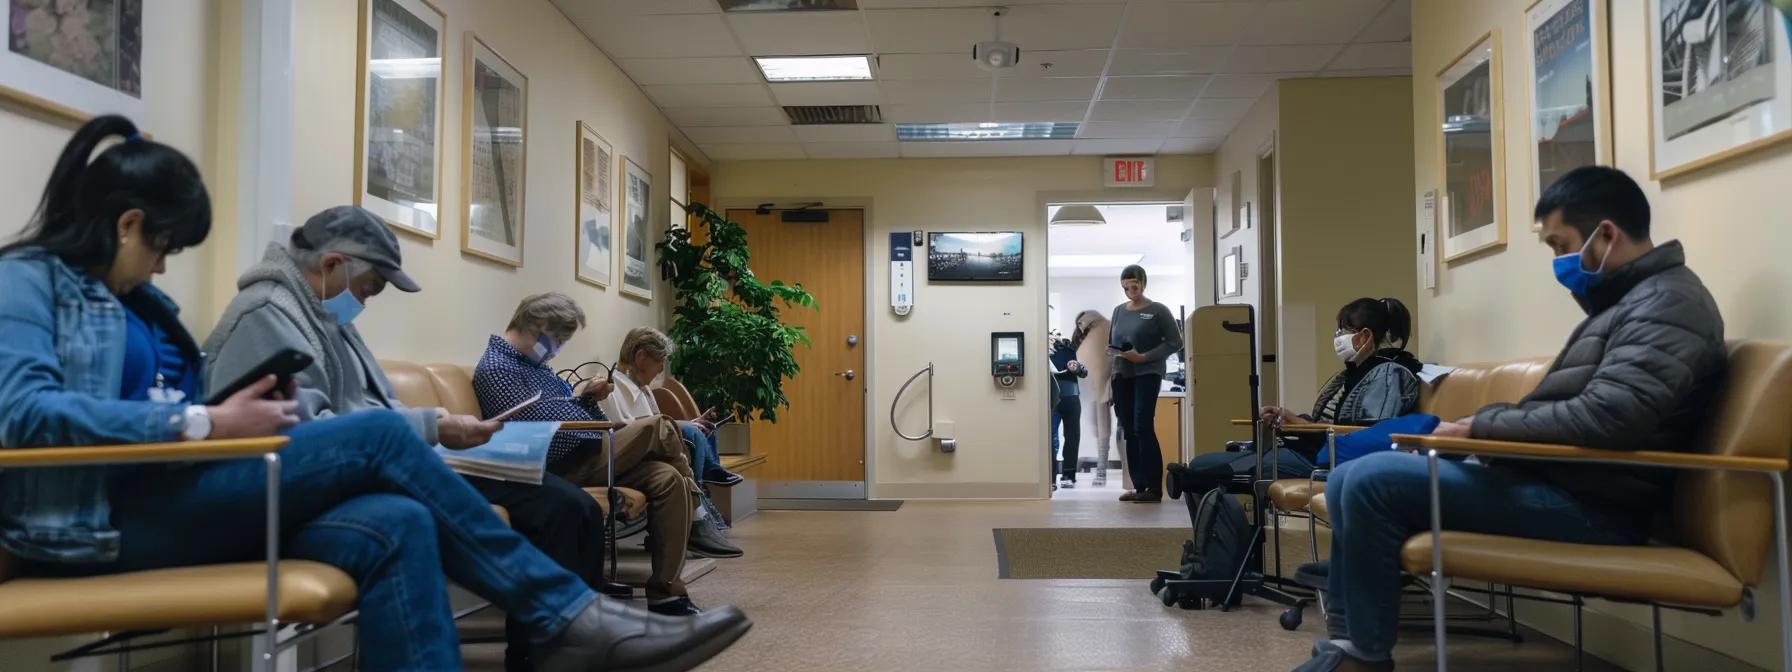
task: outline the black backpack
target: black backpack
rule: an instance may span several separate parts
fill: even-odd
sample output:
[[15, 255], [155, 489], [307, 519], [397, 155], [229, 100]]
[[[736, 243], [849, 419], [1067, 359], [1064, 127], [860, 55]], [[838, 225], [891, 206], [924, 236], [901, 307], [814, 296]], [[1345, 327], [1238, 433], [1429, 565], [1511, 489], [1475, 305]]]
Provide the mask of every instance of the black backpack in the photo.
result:
[[1252, 533], [1243, 508], [1236, 498], [1221, 488], [1213, 488], [1201, 496], [1192, 513], [1194, 536], [1184, 543], [1180, 576], [1181, 580], [1232, 580], [1247, 552]]

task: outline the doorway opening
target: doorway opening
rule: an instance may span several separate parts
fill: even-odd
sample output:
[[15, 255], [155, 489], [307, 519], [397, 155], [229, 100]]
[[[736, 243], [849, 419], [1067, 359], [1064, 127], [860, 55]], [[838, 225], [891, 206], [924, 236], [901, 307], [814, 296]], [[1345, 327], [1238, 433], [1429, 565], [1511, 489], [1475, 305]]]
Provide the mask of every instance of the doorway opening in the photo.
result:
[[[1121, 287], [1122, 270], [1136, 264], [1146, 271], [1145, 298], [1164, 305], [1176, 320], [1176, 333], [1184, 334], [1183, 322], [1196, 305], [1192, 214], [1187, 203], [1067, 203], [1048, 206], [1048, 362], [1054, 366], [1042, 367], [1060, 388], [1060, 405], [1048, 408], [1047, 446], [1054, 498], [1111, 499], [1134, 487], [1123, 466], [1125, 446], [1113, 402], [1112, 357], [1106, 354], [1108, 323], [1117, 308], [1128, 301]], [[1164, 464], [1181, 460], [1184, 433], [1186, 370], [1184, 353], [1178, 351], [1163, 362], [1166, 370], [1155, 405], [1155, 432]], [[1073, 379], [1057, 375], [1072, 359], [1088, 373]], [[1079, 338], [1079, 323], [1095, 326]]]

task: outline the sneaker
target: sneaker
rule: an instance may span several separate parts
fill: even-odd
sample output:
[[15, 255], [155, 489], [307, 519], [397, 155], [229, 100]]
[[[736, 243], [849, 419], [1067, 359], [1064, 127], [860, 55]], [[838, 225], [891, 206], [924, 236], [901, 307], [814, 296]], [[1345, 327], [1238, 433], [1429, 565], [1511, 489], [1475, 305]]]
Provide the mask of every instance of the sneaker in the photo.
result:
[[689, 552], [702, 557], [719, 559], [740, 557], [745, 553], [740, 549], [732, 545], [716, 526], [714, 522], [707, 519], [694, 521], [687, 547]]
[[687, 597], [680, 597], [667, 601], [649, 604], [648, 610], [653, 613], [669, 616], [694, 616], [703, 612]]
[[715, 465], [705, 471], [701, 479], [703, 483], [727, 487], [737, 485], [744, 481], [744, 477], [729, 471], [719, 465]]
[[1094, 487], [1105, 487], [1107, 480], [1106, 468], [1095, 470], [1091, 485]]
[[1076, 487], [1076, 481], [1074, 475], [1061, 475], [1058, 486], [1067, 489], [1072, 489]]
[[1323, 591], [1329, 587], [1329, 573], [1330, 565], [1329, 560], [1322, 560], [1303, 564], [1297, 568], [1294, 574], [1294, 578], [1297, 583], [1305, 587]]
[[1319, 641], [1314, 647], [1312, 659], [1294, 669], [1294, 672], [1391, 672], [1394, 668], [1393, 660], [1365, 661], [1353, 657], [1336, 643], [1330, 640]]

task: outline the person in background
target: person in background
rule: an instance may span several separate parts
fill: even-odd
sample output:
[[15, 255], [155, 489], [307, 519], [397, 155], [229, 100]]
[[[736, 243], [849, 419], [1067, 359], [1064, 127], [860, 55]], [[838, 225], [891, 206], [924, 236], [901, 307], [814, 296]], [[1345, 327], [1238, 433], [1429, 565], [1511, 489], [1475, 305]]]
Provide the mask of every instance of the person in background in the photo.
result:
[[[1331, 378], [1316, 396], [1311, 414], [1297, 415], [1283, 407], [1266, 406], [1259, 410], [1263, 421], [1274, 425], [1308, 423], [1366, 426], [1413, 412], [1419, 402], [1421, 362], [1405, 349], [1412, 333], [1410, 311], [1396, 298], [1361, 298], [1343, 306], [1337, 314], [1333, 345], [1345, 368]], [[1255, 451], [1205, 453], [1183, 465], [1171, 465], [1168, 470], [1173, 492], [1203, 493], [1231, 480], [1237, 474], [1251, 473], [1257, 467]], [[1264, 465], [1277, 467], [1276, 478], [1307, 478], [1318, 466], [1314, 460], [1325, 443], [1321, 434], [1296, 434], [1285, 437], [1272, 454], [1265, 454]]]
[[[669, 419], [648, 417], [625, 423], [615, 432], [614, 484], [641, 491], [648, 499], [648, 547], [653, 571], [645, 587], [651, 611], [671, 615], [699, 613], [681, 577], [687, 551], [706, 557], [738, 557], [741, 553], [711, 526], [691, 520], [698, 496], [678, 429]], [[487, 349], [475, 369], [473, 384], [483, 413], [500, 413], [539, 394], [542, 400], [521, 410], [513, 419], [527, 421], [609, 421], [598, 405], [615, 393], [610, 381], [592, 378], [573, 388], [547, 365], [587, 321], [581, 308], [567, 295], [552, 292], [523, 298], [502, 335], [489, 336]], [[602, 486], [608, 481], [611, 455], [606, 454], [602, 431], [565, 431], [557, 433], [549, 447], [548, 470], [580, 487]]]
[[[728, 647], [752, 625], [738, 609], [720, 608], [691, 619], [648, 614], [601, 595], [537, 550], [506, 524], [468, 483], [445, 466], [408, 417], [383, 408], [301, 423], [295, 388], [278, 389], [272, 375], [221, 401], [207, 405], [200, 349], [178, 319], [175, 303], [149, 283], [171, 257], [206, 240], [211, 224], [210, 200], [197, 167], [177, 150], [142, 137], [128, 119], [109, 114], [92, 119], [75, 132], [57, 162], [36, 213], [20, 238], [0, 251], [0, 446], [1, 449], [146, 444], [285, 436], [291, 441], [280, 453], [282, 557], [328, 563], [356, 579], [360, 665], [369, 672], [462, 669], [446, 576], [527, 625], [534, 643], [533, 659], [540, 670], [689, 670]], [[266, 470], [260, 459], [8, 470], [0, 473], [0, 543], [27, 575], [77, 577], [262, 560], [266, 534]]]
[[1152, 503], [1161, 501], [1164, 466], [1155, 429], [1155, 412], [1162, 381], [1167, 371], [1165, 361], [1182, 348], [1182, 338], [1173, 313], [1165, 306], [1146, 297], [1147, 273], [1141, 266], [1131, 265], [1122, 270], [1121, 284], [1128, 301], [1114, 308], [1108, 346], [1113, 355], [1112, 383], [1116, 410], [1125, 442], [1127, 465], [1134, 489], [1120, 496], [1121, 501]]
[[1053, 402], [1052, 425], [1054, 450], [1057, 445], [1061, 425], [1063, 440], [1062, 462], [1059, 470], [1057, 487], [1074, 488], [1076, 484], [1077, 463], [1079, 458], [1081, 433], [1081, 399], [1078, 380], [1088, 376], [1088, 370], [1075, 359], [1076, 352], [1068, 339], [1054, 338], [1049, 356], [1056, 395]]
[[1081, 395], [1087, 407], [1082, 417], [1091, 421], [1094, 432], [1097, 463], [1091, 485], [1095, 487], [1105, 487], [1114, 430], [1113, 388], [1110, 376], [1112, 359], [1105, 351], [1109, 338], [1111, 322], [1098, 311], [1086, 309], [1077, 315], [1071, 342], [1078, 363], [1088, 370], [1089, 394]]
[[[1650, 239], [1651, 209], [1642, 188], [1621, 170], [1593, 165], [1567, 172], [1545, 190], [1533, 211], [1544, 241], [1556, 254], [1551, 271], [1586, 314], [1535, 389], [1516, 404], [1493, 404], [1467, 418], [1439, 425], [1433, 435], [1513, 442], [1558, 444], [1613, 451], [1687, 451], [1723, 385], [1728, 366], [1723, 320], [1713, 297], [1686, 263], [1683, 247], [1676, 241], [1657, 246]], [[1430, 530], [1431, 466], [1424, 456], [1385, 450], [1350, 461], [1331, 473], [1327, 495], [1331, 503], [1332, 543], [1328, 568], [1327, 639], [1296, 672], [1391, 670], [1401, 611], [1400, 549], [1413, 534]], [[1437, 465], [1442, 529], [1577, 544], [1640, 545], [1646, 543], [1651, 522], [1671, 499], [1674, 471], [1616, 465], [1497, 459], [1488, 464], [1441, 460]]]
[[[459, 450], [485, 444], [502, 424], [434, 408], [407, 408], [398, 398], [385, 373], [352, 323], [366, 305], [390, 286], [411, 294], [421, 289], [403, 270], [397, 237], [388, 225], [367, 209], [339, 205], [316, 214], [292, 234], [289, 245], [270, 244], [262, 261], [238, 278], [238, 291], [203, 347], [210, 354], [209, 379], [213, 387], [227, 385], [279, 351], [293, 349], [312, 357], [313, 364], [296, 376], [300, 420], [308, 421], [372, 409], [388, 409], [404, 415], [425, 442]], [[594, 588], [601, 588], [605, 540], [605, 516], [592, 496], [563, 478], [547, 473], [540, 484], [463, 476], [489, 502], [507, 508], [511, 526], [556, 562]], [[520, 620], [507, 620], [506, 670], [510, 672], [530, 671], [530, 631]]]
[[[652, 382], [663, 374], [674, 344], [665, 334], [651, 327], [637, 327], [626, 333], [616, 366], [616, 393], [601, 399], [604, 414], [613, 420], [628, 422], [658, 418], [668, 422], [675, 422], [660, 411], [650, 389]], [[676, 422], [683, 443], [693, 460], [693, 469], [701, 473], [710, 469], [719, 469], [719, 456], [712, 452], [712, 446], [704, 431], [694, 423]], [[706, 493], [699, 488], [701, 504], [695, 524], [718, 539], [724, 539], [717, 530], [726, 528], [727, 524]], [[715, 557], [739, 557], [740, 551], [736, 550], [731, 554]]]

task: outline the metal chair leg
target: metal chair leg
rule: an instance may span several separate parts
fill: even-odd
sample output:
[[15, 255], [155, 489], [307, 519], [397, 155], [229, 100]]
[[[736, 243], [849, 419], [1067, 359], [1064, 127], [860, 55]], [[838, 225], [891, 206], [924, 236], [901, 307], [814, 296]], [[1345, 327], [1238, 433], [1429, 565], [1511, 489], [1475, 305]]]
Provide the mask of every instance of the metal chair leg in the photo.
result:
[[1654, 650], [1655, 667], [1657, 672], [1665, 672], [1666, 668], [1663, 647], [1663, 641], [1661, 625], [1661, 610], [1659, 605], [1652, 605], [1652, 634]]
[[1583, 669], [1584, 659], [1584, 650], [1582, 620], [1583, 602], [1579, 597], [1575, 597], [1573, 608], [1573, 644], [1575, 656], [1575, 671], [1579, 672]]
[[1448, 582], [1443, 573], [1441, 526], [1441, 491], [1439, 477], [1439, 453], [1435, 450], [1428, 450], [1430, 504], [1430, 518], [1433, 547], [1432, 556], [1433, 625], [1435, 638], [1437, 671], [1447, 672], [1446, 611], [1447, 586]]
[[1782, 670], [1792, 671], [1792, 582], [1792, 560], [1788, 559], [1788, 538], [1786, 514], [1787, 503], [1783, 475], [1779, 472], [1769, 472], [1774, 492], [1774, 515], [1779, 587], [1782, 648]]

